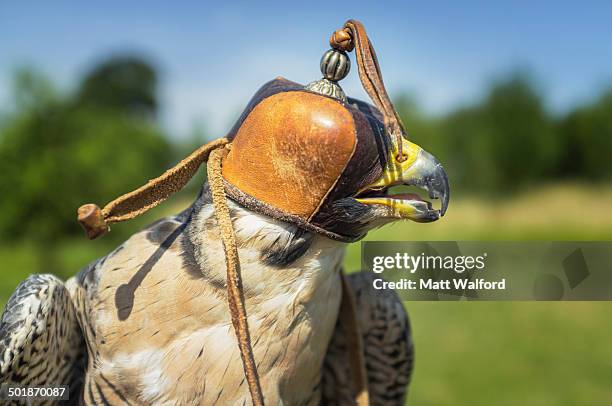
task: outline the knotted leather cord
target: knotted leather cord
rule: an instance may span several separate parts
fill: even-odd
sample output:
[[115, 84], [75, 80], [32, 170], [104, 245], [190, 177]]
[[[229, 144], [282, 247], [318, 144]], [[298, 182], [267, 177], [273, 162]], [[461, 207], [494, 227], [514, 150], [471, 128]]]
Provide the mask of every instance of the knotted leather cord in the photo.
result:
[[403, 153], [402, 137], [405, 130], [400, 117], [393, 105], [385, 88], [377, 57], [373, 46], [367, 35], [364, 27], [362, 23], [356, 20], [351, 19], [346, 22], [343, 29], [338, 30], [333, 33], [330, 39], [330, 44], [332, 48], [350, 52], [354, 48], [357, 59], [357, 63], [359, 75], [362, 85], [378, 109], [383, 113], [385, 128], [388, 134], [394, 136], [398, 151], [396, 159], [400, 162], [405, 160]]
[[86, 231], [88, 238], [94, 239], [110, 231], [108, 223], [120, 222], [134, 218], [163, 202], [174, 193], [182, 189], [194, 175], [203, 162], [207, 160], [210, 152], [230, 142], [225, 138], [220, 138], [202, 146], [158, 177], [149, 181], [138, 189], [123, 195], [110, 202], [102, 210], [96, 204], [86, 204], [78, 208], [78, 220]]
[[237, 337], [244, 370], [253, 404], [257, 406], [264, 406], [264, 400], [252, 348], [245, 305], [237, 246], [229, 208], [227, 204], [222, 175], [222, 160], [230, 150], [226, 148], [219, 147], [211, 152], [207, 165], [207, 174], [214, 208], [214, 212], [220, 232], [226, 261], [228, 302], [230, 310], [231, 320]]

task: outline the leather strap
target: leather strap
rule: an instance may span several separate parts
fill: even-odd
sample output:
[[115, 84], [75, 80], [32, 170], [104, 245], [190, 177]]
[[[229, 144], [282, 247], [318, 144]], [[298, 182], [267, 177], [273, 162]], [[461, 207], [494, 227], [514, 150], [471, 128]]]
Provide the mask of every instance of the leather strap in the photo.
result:
[[218, 224], [223, 245], [226, 263], [228, 300], [232, 324], [234, 328], [243, 364], [243, 368], [252, 400], [253, 406], [264, 406], [264, 400], [251, 343], [243, 289], [237, 245], [229, 208], [227, 204], [221, 168], [223, 159], [229, 151], [228, 146], [217, 148], [211, 152], [207, 165], [207, 174], [213, 202], [214, 214]]
[[94, 239], [106, 233], [110, 230], [108, 223], [120, 222], [134, 218], [163, 202], [174, 193], [182, 189], [195, 174], [203, 162], [207, 161], [210, 152], [230, 142], [225, 138], [220, 138], [202, 146], [160, 176], [151, 180], [139, 188], [123, 195], [110, 202], [102, 209], [94, 204], [85, 204], [78, 208], [78, 220], [84, 229], [89, 239]]
[[332, 48], [344, 51], [350, 51], [354, 48], [357, 61], [359, 75], [362, 85], [377, 108], [380, 110], [384, 117], [385, 128], [388, 134], [395, 137], [395, 141], [398, 152], [396, 159], [401, 163], [405, 159], [402, 149], [402, 138], [405, 130], [400, 118], [389, 97], [385, 87], [375, 51], [373, 46], [367, 35], [364, 27], [362, 23], [356, 20], [351, 19], [346, 22], [343, 28], [334, 32], [330, 39], [330, 44]]

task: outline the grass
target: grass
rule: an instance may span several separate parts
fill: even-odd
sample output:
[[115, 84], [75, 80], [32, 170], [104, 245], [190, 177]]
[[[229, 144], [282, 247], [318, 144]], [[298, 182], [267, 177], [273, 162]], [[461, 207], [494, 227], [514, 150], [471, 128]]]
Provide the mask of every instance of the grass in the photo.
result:
[[[411, 405], [612, 405], [612, 345], [610, 347], [612, 302], [411, 302], [406, 304], [412, 322], [416, 348], [416, 368], [409, 399]], [[434, 224], [398, 223], [370, 233], [368, 240], [612, 240], [612, 188], [562, 184], [533, 190], [509, 199], [488, 200], [465, 198], [453, 200], [445, 219]], [[32, 246], [21, 244], [0, 247], [0, 306], [4, 304], [19, 281], [24, 279], [40, 263]], [[74, 274], [79, 268], [113, 248], [107, 244], [79, 239], [58, 244], [57, 273], [64, 277]], [[359, 243], [349, 247], [345, 263], [347, 270], [359, 269]], [[154, 216], [177, 211], [187, 203], [183, 202], [158, 211]]]
[[612, 405], [612, 348], [609, 344], [611, 329], [610, 324], [611, 304], [599, 302], [493, 302], [471, 302], [449, 303], [420, 302], [407, 304], [414, 331], [416, 355], [416, 367], [409, 399], [413, 405]]

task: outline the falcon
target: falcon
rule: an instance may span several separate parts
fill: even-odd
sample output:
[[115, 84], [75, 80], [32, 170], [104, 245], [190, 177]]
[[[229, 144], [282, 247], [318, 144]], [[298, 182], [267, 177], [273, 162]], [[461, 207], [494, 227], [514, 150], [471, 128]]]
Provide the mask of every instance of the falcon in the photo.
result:
[[[441, 164], [429, 153], [396, 132], [403, 129], [387, 98], [378, 70], [376, 60], [360, 23], [351, 20], [332, 36], [332, 52], [322, 60], [323, 79], [305, 86], [277, 77], [258, 91], [226, 138], [197, 151], [166, 174], [102, 209], [96, 208], [95, 222], [83, 221], [91, 237], [108, 230], [106, 223], [123, 220], [150, 208], [187, 181], [203, 160], [209, 159], [209, 178], [192, 205], [177, 215], [159, 220], [130, 238], [106, 256], [95, 261], [65, 282], [52, 275], [33, 275], [19, 285], [6, 306], [0, 322], [0, 381], [10, 386], [68, 385], [71, 403], [148, 405], [235, 404], [257, 403], [245, 373], [244, 355], [237, 344], [232, 312], [228, 311], [228, 248], [218, 213], [219, 209], [214, 180], [221, 182], [222, 206], [227, 208], [239, 263], [240, 291], [262, 403], [294, 405], [351, 405], [358, 396], [356, 364], [348, 349], [357, 340], [363, 350], [363, 369], [370, 405], [404, 405], [413, 365], [413, 347], [409, 321], [403, 305], [394, 292], [373, 289], [373, 276], [365, 272], [345, 276], [341, 269], [347, 243], [363, 238], [370, 230], [398, 220], [435, 221], [445, 214], [449, 199], [448, 179]], [[336, 81], [348, 72], [345, 50], [350, 46], [356, 47], [360, 75], [374, 83], [368, 91], [376, 106], [346, 97]], [[417, 193], [392, 193], [396, 186], [415, 186], [426, 191], [428, 198], [441, 200], [439, 210]], [[211, 150], [219, 152], [219, 177], [214, 179]], [[348, 311], [355, 316], [351, 320], [340, 316]], [[349, 291], [352, 300], [343, 300], [343, 292]]]

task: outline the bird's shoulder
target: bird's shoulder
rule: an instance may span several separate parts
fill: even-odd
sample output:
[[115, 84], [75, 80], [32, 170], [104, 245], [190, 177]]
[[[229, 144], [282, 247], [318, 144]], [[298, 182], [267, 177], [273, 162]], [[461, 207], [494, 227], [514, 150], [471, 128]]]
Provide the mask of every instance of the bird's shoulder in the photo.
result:
[[89, 265], [76, 276], [71, 286], [77, 303], [84, 316], [82, 324], [90, 331], [88, 338], [96, 341], [96, 347], [102, 357], [111, 358], [119, 349], [123, 352], [137, 351], [138, 343], [146, 343], [152, 347], [163, 347], [162, 342], [168, 342], [176, 332], [187, 331], [220, 317], [214, 317], [219, 313], [226, 317], [226, 296], [216, 294], [202, 274], [188, 268], [185, 256], [186, 221], [179, 217], [169, 217], [158, 221], [132, 237], [108, 255]]
[[186, 223], [181, 216], [170, 216], [158, 220], [142, 230], [134, 234], [108, 254], [93, 261], [85, 267], [73, 278], [75, 283], [80, 287], [91, 293], [98, 292], [102, 289], [110, 289], [130, 281], [137, 272], [150, 270], [155, 266], [159, 266], [160, 261], [179, 254], [180, 237]]

